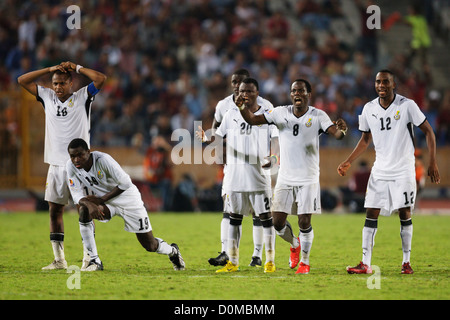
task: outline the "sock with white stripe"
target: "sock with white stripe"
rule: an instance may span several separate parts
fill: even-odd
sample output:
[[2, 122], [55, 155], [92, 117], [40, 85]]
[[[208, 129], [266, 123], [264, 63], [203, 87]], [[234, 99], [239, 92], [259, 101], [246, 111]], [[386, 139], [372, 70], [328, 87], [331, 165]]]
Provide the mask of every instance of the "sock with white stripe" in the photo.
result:
[[371, 261], [374, 243], [374, 239], [377, 231], [377, 219], [372, 219], [366, 218], [364, 227], [362, 233], [362, 248], [363, 252], [362, 261], [365, 265], [371, 266]]

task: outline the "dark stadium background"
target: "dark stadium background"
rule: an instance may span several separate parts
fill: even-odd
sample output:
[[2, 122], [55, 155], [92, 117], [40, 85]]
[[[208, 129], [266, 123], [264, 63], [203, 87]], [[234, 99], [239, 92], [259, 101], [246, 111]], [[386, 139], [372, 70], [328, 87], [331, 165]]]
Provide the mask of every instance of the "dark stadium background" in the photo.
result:
[[[350, 209], [343, 205], [341, 188], [347, 186], [348, 178], [339, 177], [336, 171], [338, 165], [356, 144], [360, 136], [357, 119], [364, 103], [376, 97], [373, 87], [375, 71], [387, 67], [397, 74], [397, 92], [415, 100], [436, 132], [438, 163], [441, 175], [441, 185], [432, 185], [428, 180], [419, 195], [418, 211], [425, 213], [449, 212], [450, 171], [448, 164], [450, 157], [450, 94], [448, 53], [450, 49], [450, 1], [429, 0], [417, 1], [427, 22], [432, 43], [425, 64], [417, 57], [409, 58], [412, 31], [409, 26], [397, 22], [388, 31], [384, 26], [395, 11], [405, 16], [412, 1], [373, 1], [381, 10], [382, 29], [369, 30], [366, 26], [368, 1], [339, 0], [235, 0], [215, 0], [69, 1], [19, 1], [3, 0], [0, 6], [0, 212], [45, 210], [46, 203], [42, 201], [47, 165], [43, 163], [44, 113], [40, 104], [17, 84], [16, 78], [25, 72], [54, 65], [68, 60], [105, 73], [108, 77], [107, 83], [93, 102], [91, 140], [92, 149], [106, 151], [112, 154], [129, 173], [140, 188], [149, 211], [161, 211], [160, 191], [146, 183], [142, 170], [146, 152], [156, 136], [162, 136], [173, 146], [179, 143], [171, 140], [172, 131], [181, 127], [190, 131], [193, 137], [193, 120], [202, 121], [203, 128], [210, 128], [216, 103], [231, 93], [229, 75], [238, 68], [245, 68], [260, 82], [260, 95], [270, 100], [275, 106], [289, 103], [289, 86], [293, 79], [304, 77], [313, 84], [312, 105], [325, 110], [333, 120], [342, 116], [350, 127], [349, 134], [342, 142], [321, 137], [321, 186], [328, 196], [330, 212], [346, 212]], [[221, 165], [172, 165], [170, 183], [174, 197], [188, 199], [185, 207], [172, 209], [220, 211]], [[74, 4], [81, 8], [81, 29], [69, 30], [66, 24], [68, 18], [67, 7]], [[426, 141], [417, 129], [415, 140], [418, 153], [427, 165]], [[74, 89], [87, 84], [87, 79], [74, 75]], [[374, 159], [372, 151], [362, 156], [371, 166]]]

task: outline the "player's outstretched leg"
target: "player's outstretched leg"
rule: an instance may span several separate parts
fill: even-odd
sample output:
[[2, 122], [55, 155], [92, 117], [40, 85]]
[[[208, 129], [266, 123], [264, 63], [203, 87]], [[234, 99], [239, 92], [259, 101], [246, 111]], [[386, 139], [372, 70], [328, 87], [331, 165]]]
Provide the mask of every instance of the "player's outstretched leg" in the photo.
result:
[[136, 233], [137, 238], [140, 243], [147, 251], [167, 255], [173, 266], [175, 271], [185, 270], [185, 263], [182, 257], [178, 246], [174, 242], [170, 245], [162, 239], [154, 237], [152, 231], [144, 233]]
[[299, 256], [301, 247], [299, 238], [294, 236], [291, 225], [287, 220], [287, 214], [282, 212], [273, 212], [273, 222], [276, 233], [284, 240], [290, 244], [290, 250], [289, 265], [291, 269], [295, 268], [298, 264], [300, 259]]

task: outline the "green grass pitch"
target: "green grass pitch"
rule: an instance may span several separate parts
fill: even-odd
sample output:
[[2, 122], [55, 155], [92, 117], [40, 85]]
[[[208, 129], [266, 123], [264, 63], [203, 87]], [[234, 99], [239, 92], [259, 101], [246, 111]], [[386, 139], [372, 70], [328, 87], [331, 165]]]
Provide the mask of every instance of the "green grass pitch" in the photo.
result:
[[[70, 289], [67, 282], [72, 275], [62, 270], [42, 272], [40, 268], [50, 263], [53, 257], [49, 239], [49, 221], [47, 213], [0, 214], [0, 300], [34, 300], [39, 299], [136, 300], [295, 300], [299, 299], [328, 300], [345, 299], [402, 300], [421, 299], [446, 300], [450, 298], [449, 277], [449, 236], [450, 216], [413, 216], [414, 231], [411, 262], [415, 271], [414, 275], [400, 275], [402, 255], [398, 216], [380, 217], [377, 232], [372, 263], [380, 268], [376, 278], [368, 275], [348, 275], [345, 270], [347, 265], [356, 265], [361, 259], [361, 234], [365, 215], [323, 214], [312, 219], [315, 236], [310, 258], [311, 273], [307, 275], [296, 275], [288, 266], [289, 246], [280, 237], [276, 238], [276, 273], [264, 274], [263, 268], [247, 267], [253, 250], [251, 218], [244, 218], [240, 250], [241, 272], [231, 274], [215, 273], [216, 268], [207, 263], [208, 258], [215, 256], [220, 249], [219, 233], [221, 213], [170, 213], [150, 214], [154, 235], [179, 246], [186, 263], [186, 271], [176, 272], [166, 256], [147, 252], [140, 246], [134, 235], [123, 230], [123, 220], [117, 217], [106, 223], [96, 222], [96, 237], [99, 254], [104, 264], [105, 271], [79, 274], [79, 288]], [[78, 216], [74, 213], [66, 213], [64, 217], [65, 223], [65, 255], [69, 265], [81, 266], [82, 246], [78, 226]], [[296, 217], [289, 217], [290, 222], [297, 232]], [[369, 289], [368, 282], [379, 287]]]

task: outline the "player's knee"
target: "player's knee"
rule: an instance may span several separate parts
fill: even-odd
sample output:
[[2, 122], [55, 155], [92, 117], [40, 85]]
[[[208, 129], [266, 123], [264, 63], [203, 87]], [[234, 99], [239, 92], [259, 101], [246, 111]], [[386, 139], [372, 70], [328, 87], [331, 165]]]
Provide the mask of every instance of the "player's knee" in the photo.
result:
[[87, 207], [81, 205], [78, 210], [79, 216], [79, 221], [83, 223], [86, 223], [92, 220], [90, 217], [89, 210], [88, 211]]
[[231, 215], [230, 216], [230, 223], [231, 225], [238, 226], [242, 224], [243, 217], [241, 215], [237, 215], [233, 214]]
[[275, 230], [277, 231], [281, 231], [286, 225], [286, 223], [281, 221], [273, 220], [273, 225]]

